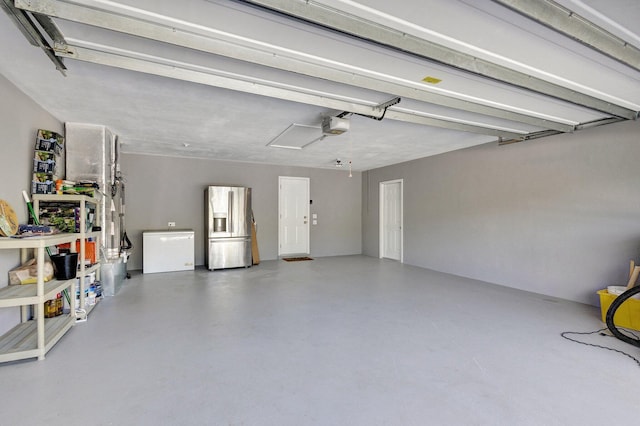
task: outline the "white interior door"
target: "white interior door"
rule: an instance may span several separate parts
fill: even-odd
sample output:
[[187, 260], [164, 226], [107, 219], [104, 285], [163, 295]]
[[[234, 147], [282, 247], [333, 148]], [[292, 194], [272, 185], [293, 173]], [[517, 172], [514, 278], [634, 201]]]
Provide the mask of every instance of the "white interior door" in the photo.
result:
[[380, 258], [387, 258], [395, 260], [402, 261], [403, 227], [403, 180], [394, 180], [380, 183]]
[[279, 179], [279, 255], [298, 254], [310, 254], [309, 229], [309, 225], [310, 179], [298, 177], [281, 177]]

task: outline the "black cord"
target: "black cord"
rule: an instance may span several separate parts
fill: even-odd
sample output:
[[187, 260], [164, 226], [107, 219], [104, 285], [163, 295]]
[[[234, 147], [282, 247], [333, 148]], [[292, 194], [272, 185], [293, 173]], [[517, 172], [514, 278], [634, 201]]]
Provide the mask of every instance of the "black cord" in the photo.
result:
[[[569, 337], [566, 335], [590, 335], [598, 333], [602, 336], [609, 337], [614, 337], [604, 333], [609, 328], [603, 328], [598, 330], [589, 332], [572, 332], [568, 331], [560, 333], [561, 337], [562, 337], [570, 341], [585, 345], [608, 350], [616, 352], [626, 356], [630, 358], [636, 362], [640, 367], [640, 360], [637, 358], [623, 351], [617, 349], [596, 344], [589, 343], [583, 342]], [[627, 330], [622, 330], [631, 334], [638, 339], [638, 336], [632, 332]]]
[[614, 322], [614, 317], [616, 312], [627, 300], [640, 293], [640, 286], [635, 286], [625, 291], [616, 297], [610, 305], [605, 317], [607, 327], [615, 337], [625, 342], [635, 346], [640, 347], [640, 339], [636, 338], [632, 338], [620, 332], [620, 331]]
[[[398, 97], [388, 102], [381, 105], [387, 105], [383, 107], [383, 114], [379, 117], [365, 114], [349, 112], [350, 111], [344, 111], [336, 116], [339, 118], [343, 118], [348, 115], [357, 115], [373, 119], [378, 121], [382, 121], [386, 114], [388, 108], [399, 103], [400, 103], [401, 99], [402, 98]], [[380, 104], [378, 107], [381, 107]]]

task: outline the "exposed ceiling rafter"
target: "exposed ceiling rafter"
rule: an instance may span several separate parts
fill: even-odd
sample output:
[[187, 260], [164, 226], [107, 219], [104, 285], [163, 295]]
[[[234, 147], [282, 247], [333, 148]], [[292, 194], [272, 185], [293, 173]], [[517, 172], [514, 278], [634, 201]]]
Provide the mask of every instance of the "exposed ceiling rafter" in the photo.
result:
[[[423, 84], [406, 81], [398, 82], [398, 78], [370, 73], [347, 64], [339, 64], [288, 50], [280, 49], [276, 46], [265, 46], [264, 42], [243, 37], [242, 40], [232, 34], [155, 14], [147, 14], [143, 20], [144, 10], [129, 8], [118, 10], [118, 4], [109, 3], [110, 10], [99, 8], [103, 1], [93, 0], [90, 7], [75, 2], [56, 0], [15, 0], [16, 6], [32, 12], [107, 29], [218, 55], [340, 83], [461, 110], [528, 124], [534, 126], [564, 132], [572, 132], [579, 123], [571, 122], [534, 111], [524, 111], [494, 102], [483, 103], [476, 99], [446, 96]], [[630, 111], [614, 108], [618, 115], [630, 116]]]

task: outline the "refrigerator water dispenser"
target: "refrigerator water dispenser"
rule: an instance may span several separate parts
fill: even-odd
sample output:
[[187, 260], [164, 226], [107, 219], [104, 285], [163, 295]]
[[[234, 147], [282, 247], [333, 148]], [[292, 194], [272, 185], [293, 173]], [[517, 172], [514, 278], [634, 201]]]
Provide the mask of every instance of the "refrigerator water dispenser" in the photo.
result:
[[225, 213], [214, 213], [214, 220], [213, 227], [214, 227], [213, 231], [216, 232], [227, 232], [227, 218]]

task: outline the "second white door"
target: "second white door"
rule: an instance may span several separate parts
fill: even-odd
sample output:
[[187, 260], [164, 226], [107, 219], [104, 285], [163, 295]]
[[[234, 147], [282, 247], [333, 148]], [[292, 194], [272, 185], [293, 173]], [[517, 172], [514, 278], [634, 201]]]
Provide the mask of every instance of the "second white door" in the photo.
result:
[[309, 225], [310, 179], [302, 177], [281, 177], [279, 179], [279, 255], [298, 254], [310, 254], [309, 233]]
[[403, 211], [402, 213], [403, 184], [403, 180], [395, 180], [380, 183], [380, 258], [387, 258], [402, 261], [403, 227]]

